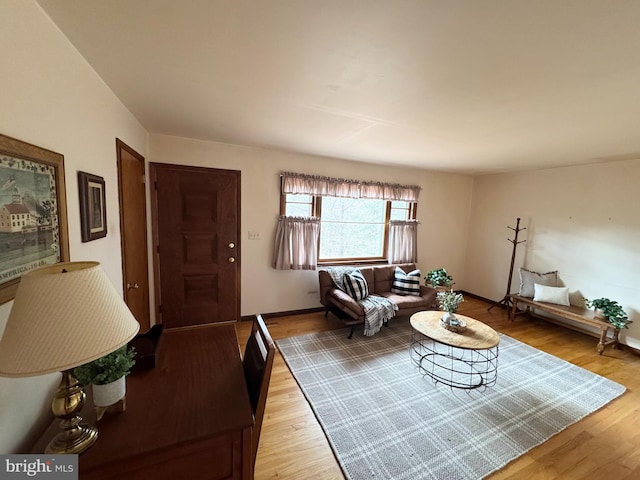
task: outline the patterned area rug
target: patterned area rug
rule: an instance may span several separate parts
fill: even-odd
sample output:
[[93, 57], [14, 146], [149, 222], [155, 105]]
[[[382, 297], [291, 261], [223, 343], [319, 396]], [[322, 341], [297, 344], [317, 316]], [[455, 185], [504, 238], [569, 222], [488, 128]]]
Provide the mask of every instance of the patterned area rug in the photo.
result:
[[625, 387], [501, 334], [497, 383], [483, 392], [457, 390], [433, 383], [429, 377], [423, 377], [411, 361], [409, 347], [411, 334], [408, 320], [397, 319], [372, 338], [356, 335], [349, 341], [346, 329], [277, 340], [279, 349], [310, 404], [326, 434], [346, 477], [353, 480], [366, 479], [441, 479], [454, 480], [483, 478], [619, 396], [625, 391]]

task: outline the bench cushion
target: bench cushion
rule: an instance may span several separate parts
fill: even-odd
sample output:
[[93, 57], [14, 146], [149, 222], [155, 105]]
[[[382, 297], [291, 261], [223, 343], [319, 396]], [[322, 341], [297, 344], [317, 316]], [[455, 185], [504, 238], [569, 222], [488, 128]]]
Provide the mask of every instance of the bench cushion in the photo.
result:
[[534, 285], [534, 295], [533, 300], [536, 301], [568, 306], [570, 305], [569, 298], [569, 287], [553, 287], [537, 284]]
[[557, 271], [542, 273], [535, 272], [524, 268], [519, 268], [520, 282], [520, 287], [518, 295], [523, 297], [527, 297], [531, 298], [534, 297], [534, 284], [544, 285], [548, 286], [557, 287]]

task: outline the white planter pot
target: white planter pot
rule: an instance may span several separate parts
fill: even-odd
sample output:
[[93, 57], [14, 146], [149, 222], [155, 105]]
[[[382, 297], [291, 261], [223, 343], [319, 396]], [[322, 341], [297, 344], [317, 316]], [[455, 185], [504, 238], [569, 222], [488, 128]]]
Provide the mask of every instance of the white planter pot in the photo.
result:
[[442, 319], [445, 324], [450, 325], [452, 324], [452, 320], [454, 321], [453, 323], [455, 323], [455, 320], [456, 318], [454, 314], [449, 312], [445, 312], [443, 315]]
[[92, 385], [93, 393], [93, 401], [96, 406], [106, 407], [114, 404], [124, 397], [126, 392], [126, 377], [124, 376], [111, 383], [102, 385]]

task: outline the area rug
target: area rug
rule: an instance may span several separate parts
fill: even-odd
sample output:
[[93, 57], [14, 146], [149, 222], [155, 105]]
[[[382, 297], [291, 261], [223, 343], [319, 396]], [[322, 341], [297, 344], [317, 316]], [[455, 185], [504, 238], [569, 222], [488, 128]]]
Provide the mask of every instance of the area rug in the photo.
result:
[[352, 480], [369, 479], [440, 479], [455, 480], [483, 478], [619, 396], [626, 387], [501, 334], [497, 383], [483, 392], [458, 390], [433, 383], [429, 377], [423, 377], [412, 362], [409, 351], [410, 331], [408, 320], [398, 319], [372, 338], [356, 334], [350, 341], [346, 329], [277, 340], [280, 351], [321, 424], [346, 477]]

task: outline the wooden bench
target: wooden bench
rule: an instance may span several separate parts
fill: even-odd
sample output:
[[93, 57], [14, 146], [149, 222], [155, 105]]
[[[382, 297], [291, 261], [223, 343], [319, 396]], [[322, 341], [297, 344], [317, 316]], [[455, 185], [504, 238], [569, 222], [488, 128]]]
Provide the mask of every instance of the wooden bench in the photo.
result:
[[[512, 300], [512, 305], [509, 311], [509, 318], [512, 322], [517, 316], [525, 314], [531, 315], [531, 310], [534, 309], [546, 312], [554, 315], [599, 329], [600, 333], [599, 341], [597, 345], [597, 351], [601, 356], [606, 346], [611, 345], [615, 349], [619, 348], [619, 333], [620, 329], [615, 327], [607, 321], [595, 316], [593, 310], [577, 306], [567, 306], [535, 301], [531, 298], [512, 294], [508, 296]], [[518, 305], [526, 307], [522, 310], [518, 311]], [[613, 334], [609, 338], [608, 333], [611, 328]]]

